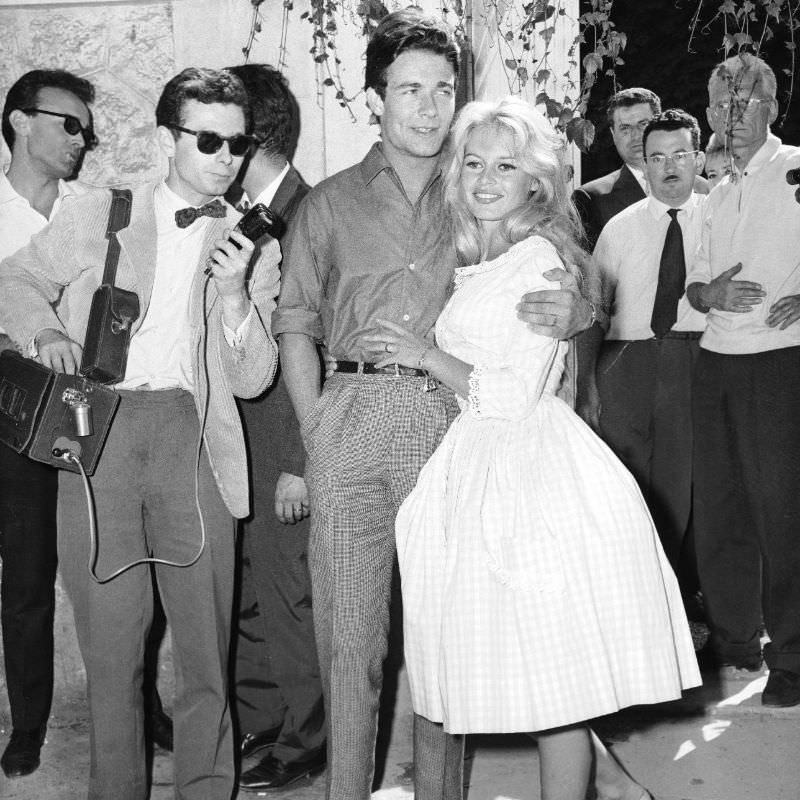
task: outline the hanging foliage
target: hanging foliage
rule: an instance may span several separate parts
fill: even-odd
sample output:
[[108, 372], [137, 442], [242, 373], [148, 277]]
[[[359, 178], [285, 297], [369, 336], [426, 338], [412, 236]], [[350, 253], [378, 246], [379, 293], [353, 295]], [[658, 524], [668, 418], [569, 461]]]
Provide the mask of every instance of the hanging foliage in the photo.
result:
[[[592, 90], [600, 77], [609, 76], [614, 84], [616, 67], [623, 64], [622, 54], [627, 44], [627, 33], [617, 30], [612, 18], [613, 0], [580, 0], [581, 12], [576, 20], [569, 15], [572, 4], [562, 0], [439, 0], [439, 12], [468, 52], [472, 47], [473, 20], [478, 19], [490, 36], [489, 48], [495, 48], [505, 71], [510, 93], [530, 95], [552, 123], [584, 152], [591, 146], [596, 130], [585, 116]], [[392, 0], [391, 9], [380, 0], [282, 0], [282, 20], [279, 68], [285, 67], [288, 29], [293, 15], [309, 25], [309, 54], [317, 68], [318, 93], [333, 92], [336, 102], [356, 120], [351, 105], [362, 91], [345, 88], [336, 39], [344, 25], [352, 25], [367, 41], [385, 14], [405, 4]], [[777, 36], [784, 36], [788, 59], [783, 71], [790, 76], [789, 99], [794, 92], [795, 40], [800, 23], [800, 0], [687, 0], [696, 4], [688, 37], [689, 49], [698, 33], [707, 33], [716, 22], [724, 24], [720, 50], [726, 56], [743, 50], [758, 54], [765, 43]], [[246, 61], [262, 24], [260, 8], [265, 0], [252, 0], [250, 33], [243, 52]], [[554, 47], [567, 51], [568, 69], [561, 74], [554, 66]]]

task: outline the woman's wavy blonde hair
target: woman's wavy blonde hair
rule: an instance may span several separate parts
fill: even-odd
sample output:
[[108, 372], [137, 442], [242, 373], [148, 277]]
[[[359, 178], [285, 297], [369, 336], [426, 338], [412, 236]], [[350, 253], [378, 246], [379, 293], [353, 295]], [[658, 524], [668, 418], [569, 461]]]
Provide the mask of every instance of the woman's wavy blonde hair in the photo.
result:
[[588, 256], [582, 245], [584, 238], [583, 230], [568, 190], [568, 170], [565, 159], [566, 144], [541, 113], [519, 98], [510, 96], [495, 102], [473, 101], [461, 110], [454, 125], [452, 137], [452, 159], [445, 177], [445, 199], [450, 215], [454, 243], [464, 264], [476, 263], [486, 256], [486, 244], [474, 215], [469, 211], [461, 186], [460, 179], [468, 137], [476, 128], [488, 126], [509, 134], [514, 144], [514, 155], [522, 169], [537, 180], [538, 187], [531, 191], [528, 201], [512, 211], [503, 221], [501, 231], [511, 245], [537, 234], [548, 239], [557, 250], [570, 271], [577, 265], [580, 274]]

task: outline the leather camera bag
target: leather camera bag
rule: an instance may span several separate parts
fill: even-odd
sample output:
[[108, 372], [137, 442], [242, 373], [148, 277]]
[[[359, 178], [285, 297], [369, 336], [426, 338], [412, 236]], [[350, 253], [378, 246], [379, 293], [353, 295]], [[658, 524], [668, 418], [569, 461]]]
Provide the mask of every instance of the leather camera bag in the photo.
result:
[[124, 379], [132, 325], [140, 314], [139, 298], [136, 293], [116, 287], [114, 283], [120, 251], [120, 245], [115, 233], [129, 225], [132, 195], [130, 190], [112, 189], [112, 203], [106, 235], [109, 241], [102, 282], [93, 296], [84, 344], [80, 373], [91, 380], [105, 384], [118, 382]]

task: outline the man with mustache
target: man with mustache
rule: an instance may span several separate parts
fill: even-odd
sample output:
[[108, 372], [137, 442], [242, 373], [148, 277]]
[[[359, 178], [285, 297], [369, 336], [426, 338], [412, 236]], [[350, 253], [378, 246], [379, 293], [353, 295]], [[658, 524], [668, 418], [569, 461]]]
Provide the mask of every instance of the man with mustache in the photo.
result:
[[692, 308], [684, 294], [683, 283], [700, 239], [704, 196], [693, 191], [695, 179], [703, 167], [698, 120], [682, 110], [672, 109], [653, 117], [643, 130], [644, 168], [651, 194], [615, 215], [603, 228], [594, 251], [594, 265], [602, 277], [604, 307], [610, 309], [610, 323], [595, 371], [599, 395], [599, 427], [604, 438], [638, 481], [673, 569], [677, 567], [692, 508], [692, 441], [691, 386], [699, 339], [705, 325], [705, 316]]

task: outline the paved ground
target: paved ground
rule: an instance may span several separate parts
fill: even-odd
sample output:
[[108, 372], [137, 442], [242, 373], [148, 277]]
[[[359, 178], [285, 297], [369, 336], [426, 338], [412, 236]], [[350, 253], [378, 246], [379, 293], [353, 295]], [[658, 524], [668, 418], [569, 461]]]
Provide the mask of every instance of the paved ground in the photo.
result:
[[[633, 776], [649, 788], [657, 800], [800, 800], [800, 709], [763, 709], [758, 698], [766, 678], [764, 673], [746, 676], [707, 676], [705, 687], [688, 693], [680, 702], [658, 707], [636, 709], [598, 720], [595, 727]], [[52, 720], [40, 770], [26, 778], [0, 783], [1, 800], [84, 800], [88, 765], [88, 735], [84, 708], [65, 709]], [[496, 737], [472, 737], [468, 743], [467, 800], [539, 800], [536, 744], [525, 735]], [[373, 796], [379, 800], [408, 800], [411, 796], [410, 705], [406, 681], [401, 671], [394, 703], [388, 703], [387, 724], [383, 726], [379, 786]], [[158, 752], [154, 759], [152, 800], [170, 800], [172, 796], [170, 757]], [[324, 775], [277, 794], [282, 800], [323, 800]], [[260, 795], [241, 793], [239, 800]]]

